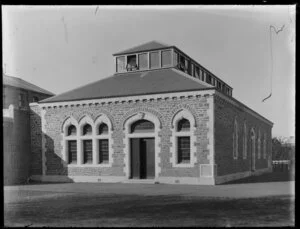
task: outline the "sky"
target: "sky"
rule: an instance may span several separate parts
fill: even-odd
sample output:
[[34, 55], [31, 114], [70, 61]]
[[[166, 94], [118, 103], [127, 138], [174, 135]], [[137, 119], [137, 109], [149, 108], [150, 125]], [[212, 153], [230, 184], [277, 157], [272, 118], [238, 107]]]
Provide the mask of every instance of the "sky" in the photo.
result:
[[[7, 6], [2, 6], [3, 72], [8, 75], [21, 78], [56, 94], [62, 93], [112, 75], [115, 71], [114, 60], [112, 54], [152, 40], [176, 46], [207, 69], [223, 80], [233, 88], [233, 97], [237, 99], [274, 123], [272, 131], [273, 136], [280, 136], [287, 137], [295, 135], [295, 5], [257, 6], [253, 5], [245, 6], [139, 6], [98, 6], [94, 5], [86, 6]], [[272, 29], [270, 37], [270, 24], [278, 30], [284, 25], [283, 30], [277, 33]], [[272, 89], [272, 96], [264, 102], [261, 101], [270, 94]]]

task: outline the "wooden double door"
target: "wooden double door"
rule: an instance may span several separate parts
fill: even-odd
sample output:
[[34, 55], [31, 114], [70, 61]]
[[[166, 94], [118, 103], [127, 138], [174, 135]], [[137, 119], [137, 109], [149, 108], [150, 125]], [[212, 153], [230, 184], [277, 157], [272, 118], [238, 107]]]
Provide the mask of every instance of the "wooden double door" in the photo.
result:
[[134, 179], [153, 179], [155, 176], [155, 151], [154, 138], [132, 138], [130, 139], [131, 143], [131, 178]]

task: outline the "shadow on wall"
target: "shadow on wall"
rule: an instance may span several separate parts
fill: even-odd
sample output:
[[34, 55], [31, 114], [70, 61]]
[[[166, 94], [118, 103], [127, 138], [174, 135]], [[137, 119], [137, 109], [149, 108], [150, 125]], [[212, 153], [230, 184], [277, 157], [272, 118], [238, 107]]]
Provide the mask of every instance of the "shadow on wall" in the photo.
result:
[[[27, 180], [26, 184], [55, 183], [70, 183], [75, 181], [68, 177], [68, 172], [67, 167], [64, 167], [65, 161], [57, 155], [55, 154], [54, 149], [55, 147], [53, 139], [47, 134], [42, 135], [42, 128], [41, 115], [32, 107], [30, 116], [31, 124], [31, 161], [29, 171], [30, 177], [31, 178]], [[59, 182], [58, 180], [55, 176], [59, 176]], [[46, 163], [44, 163], [46, 156], [47, 158]], [[44, 175], [48, 176], [46, 179]]]

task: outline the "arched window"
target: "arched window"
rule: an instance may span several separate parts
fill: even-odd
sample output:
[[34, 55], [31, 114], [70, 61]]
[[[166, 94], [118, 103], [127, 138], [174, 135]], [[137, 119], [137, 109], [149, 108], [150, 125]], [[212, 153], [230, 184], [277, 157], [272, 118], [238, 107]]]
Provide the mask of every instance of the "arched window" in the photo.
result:
[[190, 131], [190, 122], [186, 119], [184, 118], [182, 119], [178, 122], [177, 129], [178, 132]]
[[109, 132], [108, 125], [105, 123], [100, 123], [98, 127], [97, 144], [98, 148], [97, 152], [99, 160], [98, 159], [99, 164], [108, 164], [109, 162], [109, 135], [108, 137]]
[[[71, 164], [76, 164], [77, 162], [77, 140], [75, 139], [68, 139], [67, 143], [68, 153], [68, 163]], [[76, 127], [74, 125], [70, 125], [68, 128], [68, 131], [67, 136], [70, 137], [76, 137]]]
[[66, 135], [71, 136], [76, 136], [76, 127], [74, 125], [70, 125], [68, 128], [68, 134]]
[[173, 167], [193, 167], [197, 159], [195, 155], [196, 149], [195, 144], [196, 140], [195, 131], [195, 119], [193, 115], [187, 110], [183, 109], [174, 115], [172, 122], [172, 135], [171, 140], [172, 144], [170, 149], [172, 154], [171, 160]]
[[179, 164], [190, 163], [191, 156], [190, 153], [190, 136], [182, 135], [178, 134], [181, 132], [189, 131], [190, 129], [190, 122], [186, 119], [182, 118], [184, 119], [179, 120], [176, 128], [178, 133], [177, 134], [177, 163]]
[[66, 119], [62, 127], [63, 137], [64, 137], [63, 144], [63, 156], [67, 164], [77, 164], [78, 157], [77, 156], [78, 147], [77, 146], [77, 125], [78, 127], [77, 122], [73, 117], [70, 117]]
[[236, 159], [238, 158], [238, 124], [236, 119], [235, 117], [234, 124], [233, 139], [233, 158]]
[[102, 123], [99, 125], [98, 132], [99, 135], [108, 134], [108, 128], [107, 124], [103, 123]]
[[83, 131], [83, 135], [92, 135], [92, 129], [91, 125], [87, 124], [85, 126], [84, 124]]
[[112, 146], [113, 142], [111, 134], [112, 124], [109, 118], [105, 115], [101, 113], [95, 121], [89, 116], [85, 116], [80, 119], [79, 123], [72, 117], [68, 118], [64, 123], [62, 129], [64, 133], [63, 150], [63, 154], [66, 162], [71, 166], [80, 165], [84, 165], [91, 166], [91, 164], [100, 166], [107, 167], [111, 166], [111, 160], [113, 151]]
[[255, 163], [256, 165], [256, 152], [255, 154], [256, 148], [255, 150], [256, 142], [256, 134], [254, 129], [252, 126], [250, 134], [250, 139], [251, 137], [249, 148], [250, 148], [251, 166], [251, 170], [254, 171], [256, 166]]
[[257, 156], [259, 160], [261, 157], [261, 133], [259, 129], [258, 134], [258, 147], [257, 150], [258, 148]]
[[131, 132], [129, 133], [145, 133], [154, 132], [155, 128], [153, 123], [147, 120], [143, 119], [137, 121], [131, 125]]
[[264, 133], [263, 144], [263, 157], [265, 160], [267, 155], [266, 150], [266, 133]]
[[247, 129], [246, 122], [244, 122], [244, 128], [243, 143], [243, 159], [246, 159], [247, 157], [247, 138], [248, 140], [247, 133]]
[[85, 117], [82, 121], [81, 119], [82, 132], [81, 141], [83, 153], [83, 163], [86, 164], [92, 164], [93, 162], [93, 147], [92, 130], [92, 126], [88, 123], [86, 122], [92, 122], [87, 118]]
[[112, 144], [113, 146], [112, 129], [112, 124], [110, 119], [104, 114], [100, 114], [97, 119], [96, 117], [95, 124], [96, 131], [95, 140], [95, 163], [103, 167], [107, 167], [111, 166], [113, 158], [112, 157], [113, 151]]

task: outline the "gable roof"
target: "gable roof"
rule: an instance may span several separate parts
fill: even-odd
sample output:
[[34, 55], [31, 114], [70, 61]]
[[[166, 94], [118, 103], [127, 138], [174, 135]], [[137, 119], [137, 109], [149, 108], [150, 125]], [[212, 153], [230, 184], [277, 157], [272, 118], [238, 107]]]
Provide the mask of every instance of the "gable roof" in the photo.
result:
[[32, 91], [49, 95], [54, 95], [53, 93], [39, 87], [24, 80], [20, 78], [10, 76], [3, 74], [3, 85], [6, 85], [18, 88], [22, 88], [23, 89]]
[[132, 53], [146, 51], [158, 49], [173, 47], [170, 45], [164, 44], [160, 42], [156, 41], [151, 41], [146, 43], [145, 43], [131, 48], [123, 51], [121, 51], [117, 53], [113, 54], [114, 55], [112, 56], [125, 54]]
[[172, 68], [162, 69], [149, 71], [125, 73], [121, 74], [115, 74], [111, 76], [89, 84], [41, 101], [39, 103], [44, 103], [68, 101], [82, 100], [117, 97], [128, 96], [163, 93], [176, 92], [190, 91], [203, 90], [211, 88], [216, 88], [207, 84], [184, 73], [179, 70]]

